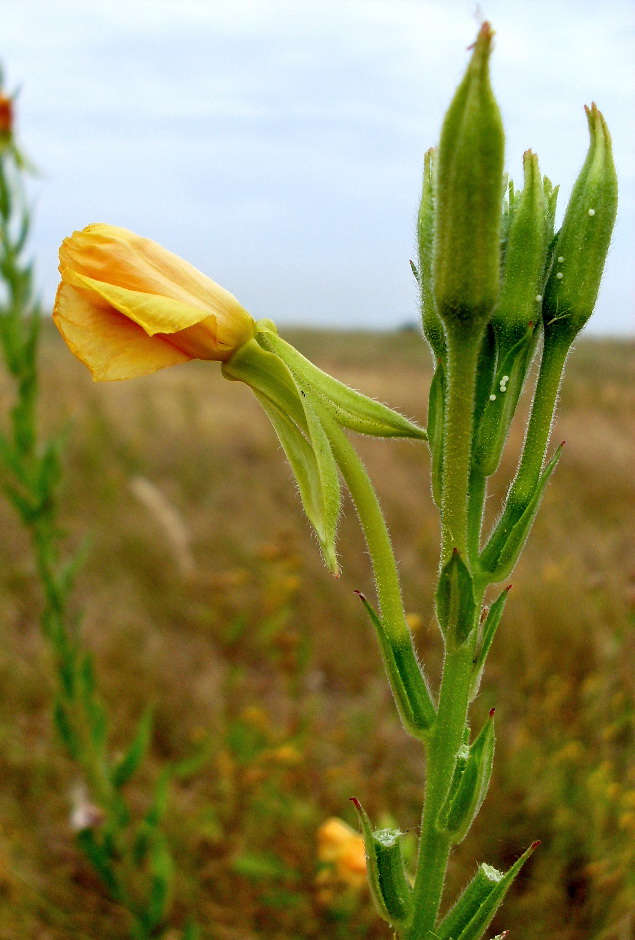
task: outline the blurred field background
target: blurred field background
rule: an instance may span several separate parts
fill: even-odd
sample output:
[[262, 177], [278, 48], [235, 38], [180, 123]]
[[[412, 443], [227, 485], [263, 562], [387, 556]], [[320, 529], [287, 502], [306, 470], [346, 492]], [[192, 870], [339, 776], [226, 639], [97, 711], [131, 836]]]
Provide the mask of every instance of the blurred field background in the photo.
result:
[[[202, 752], [199, 768], [175, 783], [167, 826], [177, 864], [174, 921], [195, 916], [207, 938], [223, 940], [390, 937], [353, 873], [319, 868], [315, 831], [333, 814], [356, 826], [350, 795], [360, 797], [373, 820], [400, 825], [413, 850], [421, 802], [423, 767], [419, 749], [399, 727], [372, 635], [354, 588], [372, 592], [368, 560], [350, 504], [342, 520], [339, 546], [344, 575], [336, 582], [322, 566], [276, 437], [247, 387], [225, 381], [213, 364], [193, 363], [133, 382], [95, 385], [50, 330], [41, 348], [44, 429], [68, 428], [62, 516], [70, 548], [89, 540], [75, 598], [85, 642], [94, 655], [98, 681], [123, 747], [149, 703], [155, 708], [152, 754], [128, 788], [141, 813], [149, 786], [166, 763]], [[633, 346], [632, 342], [581, 340], [569, 363], [554, 440], [568, 442], [521, 562], [474, 710], [475, 725], [496, 705], [498, 743], [491, 792], [469, 837], [453, 856], [449, 887], [453, 895], [482, 860], [504, 869], [537, 837], [543, 841], [514, 888], [494, 926], [511, 929], [509, 940], [633, 940], [635, 926], [634, 638], [627, 608], [633, 592]], [[77, 780], [60, 747], [51, 721], [52, 673], [37, 624], [41, 600], [29, 547], [10, 506], [0, 501], [0, 689], [0, 940], [124, 940], [127, 920], [111, 902], [75, 844], [69, 818]], [[431, 677], [438, 675], [440, 645], [431, 613], [439, 524], [429, 493], [426, 448], [411, 443], [358, 440], [393, 533], [412, 627]], [[288, 333], [300, 350], [342, 380], [424, 422], [429, 367], [427, 351], [416, 331], [388, 334]], [[0, 377], [1, 414], [10, 408], [10, 384]], [[509, 453], [497, 486], [502, 494], [514, 462]]]

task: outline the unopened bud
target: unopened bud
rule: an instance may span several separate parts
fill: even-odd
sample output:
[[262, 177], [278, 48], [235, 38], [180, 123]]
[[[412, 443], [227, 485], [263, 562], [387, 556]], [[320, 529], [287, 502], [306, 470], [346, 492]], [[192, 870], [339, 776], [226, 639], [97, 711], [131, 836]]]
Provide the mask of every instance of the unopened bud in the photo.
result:
[[548, 241], [546, 199], [537, 156], [530, 150], [523, 155], [524, 187], [514, 208], [506, 245], [504, 273], [500, 296], [492, 316], [492, 323], [503, 354], [526, 335], [529, 321], [535, 321], [539, 303], [536, 298], [542, 292], [542, 280]]
[[545, 290], [543, 309], [546, 342], [550, 340], [569, 344], [591, 316], [596, 300], [617, 212], [617, 181], [610, 135], [605, 121], [596, 104], [586, 109], [590, 137], [590, 146], [585, 162], [574, 186], [554, 251], [554, 259]]
[[438, 159], [434, 277], [438, 311], [447, 328], [478, 326], [486, 321], [497, 298], [499, 289], [501, 205], [503, 185], [504, 135], [500, 113], [489, 81], [489, 62], [493, 33], [489, 24], [484, 22], [477, 39], [469, 66], [446, 115], [441, 136]]

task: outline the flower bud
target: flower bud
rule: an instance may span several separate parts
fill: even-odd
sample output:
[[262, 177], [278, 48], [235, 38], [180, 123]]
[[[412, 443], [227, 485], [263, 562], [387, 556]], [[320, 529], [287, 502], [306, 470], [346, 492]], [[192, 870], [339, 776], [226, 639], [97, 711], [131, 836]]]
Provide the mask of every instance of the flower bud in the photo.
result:
[[503, 187], [504, 134], [500, 113], [489, 81], [489, 58], [493, 34], [489, 23], [484, 23], [480, 31], [469, 66], [446, 115], [441, 136], [438, 158], [434, 276], [438, 312], [449, 330], [454, 326], [478, 326], [487, 321], [499, 291], [501, 204]]
[[596, 105], [592, 104], [591, 108], [585, 107], [590, 135], [590, 147], [584, 164], [574, 186], [554, 251], [552, 267], [546, 286], [543, 304], [543, 317], [545, 329], [545, 341], [563, 342], [569, 345], [591, 315], [595, 304], [617, 212], [617, 179], [612, 153], [611, 139], [605, 120]]
[[432, 147], [424, 154], [424, 168], [422, 192], [417, 223], [418, 257], [418, 278], [420, 286], [423, 331], [436, 361], [446, 359], [446, 343], [443, 324], [437, 312], [433, 286], [433, 260], [436, 172], [436, 152]]
[[227, 361], [255, 332], [255, 322], [231, 294], [183, 260], [152, 241], [121, 228], [99, 223], [92, 225], [66, 239], [60, 249], [60, 271], [62, 278], [55, 301], [53, 319], [72, 352], [87, 366], [96, 380], [125, 379], [152, 373], [164, 367], [195, 359]]
[[500, 296], [492, 315], [492, 324], [497, 336], [500, 354], [504, 355], [511, 347], [525, 336], [530, 321], [535, 322], [540, 309], [543, 275], [548, 244], [547, 207], [544, 188], [537, 157], [530, 149], [523, 155], [524, 187], [513, 211], [506, 243], [504, 274]]

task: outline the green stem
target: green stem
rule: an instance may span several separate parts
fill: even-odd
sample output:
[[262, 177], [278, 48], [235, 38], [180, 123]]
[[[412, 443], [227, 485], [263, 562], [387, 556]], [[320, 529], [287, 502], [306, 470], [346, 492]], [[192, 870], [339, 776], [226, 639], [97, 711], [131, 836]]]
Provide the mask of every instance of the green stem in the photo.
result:
[[457, 548], [463, 555], [467, 546], [467, 522], [468, 488], [472, 442], [474, 400], [476, 381], [476, 368], [479, 352], [480, 332], [456, 330], [448, 337], [448, 367], [444, 446], [443, 484], [441, 513], [442, 533], [441, 564], [446, 561], [453, 548]]
[[537, 383], [535, 390], [520, 463], [508, 499], [509, 503], [518, 504], [527, 502], [532, 496], [541, 472], [550, 435], [565, 363], [570, 348], [566, 344], [550, 342], [546, 335]]
[[[425, 796], [411, 919], [404, 931], [404, 940], [433, 940], [433, 932], [441, 900], [451, 843], [450, 838], [437, 827], [437, 820], [449, 792], [459, 749], [463, 741], [467, 717], [476, 631], [472, 629], [471, 638], [462, 646], [446, 651], [436, 720], [429, 743], [427, 759]], [[473, 418], [480, 336], [469, 330], [458, 330], [449, 335], [448, 350], [448, 383], [447, 388], [442, 503], [442, 540], [441, 567], [455, 547], [465, 556], [468, 543], [468, 495], [473, 429]], [[482, 598], [478, 596], [476, 608], [479, 612]]]

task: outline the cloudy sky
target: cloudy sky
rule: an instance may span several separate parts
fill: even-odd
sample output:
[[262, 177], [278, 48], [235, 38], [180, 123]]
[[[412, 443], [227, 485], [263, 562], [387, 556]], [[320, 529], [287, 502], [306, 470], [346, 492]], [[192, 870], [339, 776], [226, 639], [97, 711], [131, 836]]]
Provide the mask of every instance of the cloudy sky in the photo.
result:
[[490, 19], [497, 33], [491, 73], [507, 130], [507, 169], [518, 180], [523, 150], [532, 147], [539, 155], [543, 171], [562, 186], [562, 208], [588, 147], [583, 104], [596, 100], [612, 130], [621, 186], [620, 216], [592, 329], [603, 334], [632, 332], [635, 303], [635, 4], [627, 0], [405, 0], [0, 0], [0, 53], [9, 92], [19, 86], [19, 138], [42, 172], [32, 185], [37, 222], [32, 243], [43, 297], [50, 304], [56, 284], [57, 247], [65, 235], [93, 221], [112, 222], [156, 239], [231, 290], [255, 317], [269, 316], [280, 322], [344, 327], [397, 326], [416, 318], [416, 296], [409, 266], [424, 150], [437, 142], [442, 117], [461, 75], [481, 18]]

